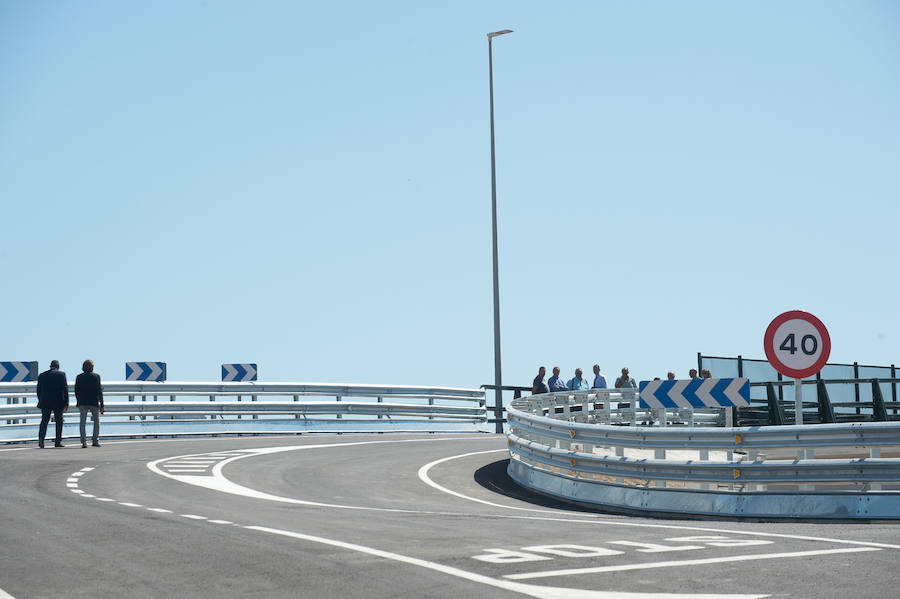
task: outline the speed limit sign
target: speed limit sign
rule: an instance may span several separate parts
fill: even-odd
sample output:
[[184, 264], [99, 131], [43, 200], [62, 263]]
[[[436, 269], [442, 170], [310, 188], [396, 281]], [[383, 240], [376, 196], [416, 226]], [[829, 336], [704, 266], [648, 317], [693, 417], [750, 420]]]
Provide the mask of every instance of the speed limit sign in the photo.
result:
[[769, 324], [764, 337], [764, 347], [767, 358], [775, 370], [788, 377], [801, 379], [817, 374], [826, 363], [830, 354], [831, 343], [829, 334], [823, 323], [815, 316], [806, 312], [796, 310], [786, 312], [778, 316]]

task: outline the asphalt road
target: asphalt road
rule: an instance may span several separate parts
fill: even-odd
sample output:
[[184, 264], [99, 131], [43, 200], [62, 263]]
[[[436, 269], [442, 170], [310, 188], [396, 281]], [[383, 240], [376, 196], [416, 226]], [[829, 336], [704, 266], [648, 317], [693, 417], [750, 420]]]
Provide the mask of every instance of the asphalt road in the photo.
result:
[[396, 598], [531, 597], [555, 598], [774, 597], [856, 598], [895, 597], [895, 565], [900, 558], [900, 526], [887, 524], [756, 523], [638, 518], [581, 511], [523, 491], [506, 477], [506, 438], [490, 435], [307, 435], [286, 437], [256, 437], [106, 442], [101, 448], [82, 449], [78, 443], [62, 448], [0, 447], [0, 599], [54, 597], [286, 597]]

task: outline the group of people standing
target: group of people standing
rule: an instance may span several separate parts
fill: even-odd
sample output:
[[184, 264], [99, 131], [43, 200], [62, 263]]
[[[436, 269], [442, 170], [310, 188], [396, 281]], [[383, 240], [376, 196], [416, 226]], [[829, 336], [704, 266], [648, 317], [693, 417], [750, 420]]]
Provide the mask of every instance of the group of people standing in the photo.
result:
[[[37, 405], [42, 414], [39, 430], [38, 444], [39, 448], [44, 448], [45, 438], [49, 421], [52, 413], [56, 424], [55, 439], [55, 447], [63, 447], [62, 436], [64, 420], [63, 413], [67, 411], [70, 404], [66, 374], [62, 371], [58, 360], [52, 360], [49, 369], [39, 375], [36, 390], [38, 401]], [[80, 412], [80, 437], [82, 448], [86, 448], [86, 414], [91, 414], [93, 424], [92, 439], [92, 446], [99, 447], [99, 415], [104, 413], [103, 392], [100, 376], [94, 372], [94, 364], [92, 360], [84, 360], [82, 371], [76, 378], [74, 390], [76, 398], [76, 404]]]
[[[557, 365], [553, 369], [553, 375], [545, 383], [544, 378], [547, 369], [542, 365], [533, 382], [532, 395], [544, 393], [573, 390], [604, 389], [608, 388], [606, 378], [602, 373], [599, 365], [595, 364], [593, 368], [594, 377], [592, 383], [583, 377], [583, 372], [581, 368], [576, 368], [574, 377], [565, 383], [560, 377], [560, 369]], [[621, 376], [617, 377], [614, 384], [615, 388], [637, 388], [635, 381], [629, 374], [629, 368], [624, 366], [621, 370]]]
[[[607, 382], [605, 377], [601, 372], [599, 365], [595, 364], [593, 368], [594, 378], [592, 383], [583, 377], [583, 372], [581, 368], [575, 368], [575, 376], [567, 382], [563, 382], [560, 378], [560, 368], [557, 366], [553, 368], [553, 375], [544, 383], [544, 377], [547, 369], [543, 366], [539, 367], [539, 371], [533, 382], [532, 395], [554, 392], [572, 390], [607, 389]], [[629, 368], [624, 366], [621, 370], [621, 376], [617, 377], [614, 384], [614, 388], [637, 388], [635, 381], [629, 374]], [[690, 379], [705, 378], [712, 378], [709, 369], [703, 369], [699, 378], [697, 369], [692, 368], [689, 372]], [[675, 380], [677, 375], [672, 371], [668, 371], [667, 380]]]

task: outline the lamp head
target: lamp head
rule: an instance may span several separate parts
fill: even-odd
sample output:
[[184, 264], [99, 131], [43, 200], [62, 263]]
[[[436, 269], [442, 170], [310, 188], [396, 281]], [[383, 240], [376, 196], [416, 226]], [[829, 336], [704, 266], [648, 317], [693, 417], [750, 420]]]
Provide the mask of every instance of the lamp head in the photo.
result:
[[514, 32], [513, 31], [513, 30], [506, 29], [504, 30], [488, 33], [487, 36], [489, 39], [503, 35]]

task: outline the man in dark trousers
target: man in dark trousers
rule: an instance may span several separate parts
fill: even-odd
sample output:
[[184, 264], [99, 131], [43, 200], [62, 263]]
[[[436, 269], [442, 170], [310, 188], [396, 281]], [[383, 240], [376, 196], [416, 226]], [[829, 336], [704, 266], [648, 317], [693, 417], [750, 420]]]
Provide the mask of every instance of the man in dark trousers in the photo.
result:
[[68, 385], [65, 373], [59, 369], [59, 360], [51, 360], [50, 369], [40, 374], [38, 378], [36, 393], [38, 398], [38, 406], [42, 412], [42, 416], [39, 428], [39, 447], [44, 449], [44, 441], [51, 413], [54, 415], [56, 426], [55, 447], [62, 447], [63, 413], [68, 409], [69, 403]]
[[82, 371], [76, 378], [74, 389], [76, 400], [80, 413], [80, 437], [82, 448], [86, 448], [86, 422], [87, 412], [91, 413], [93, 425], [92, 440], [92, 446], [100, 448], [99, 437], [99, 415], [104, 412], [103, 396], [100, 376], [94, 372], [94, 364], [92, 360], [84, 360]]

